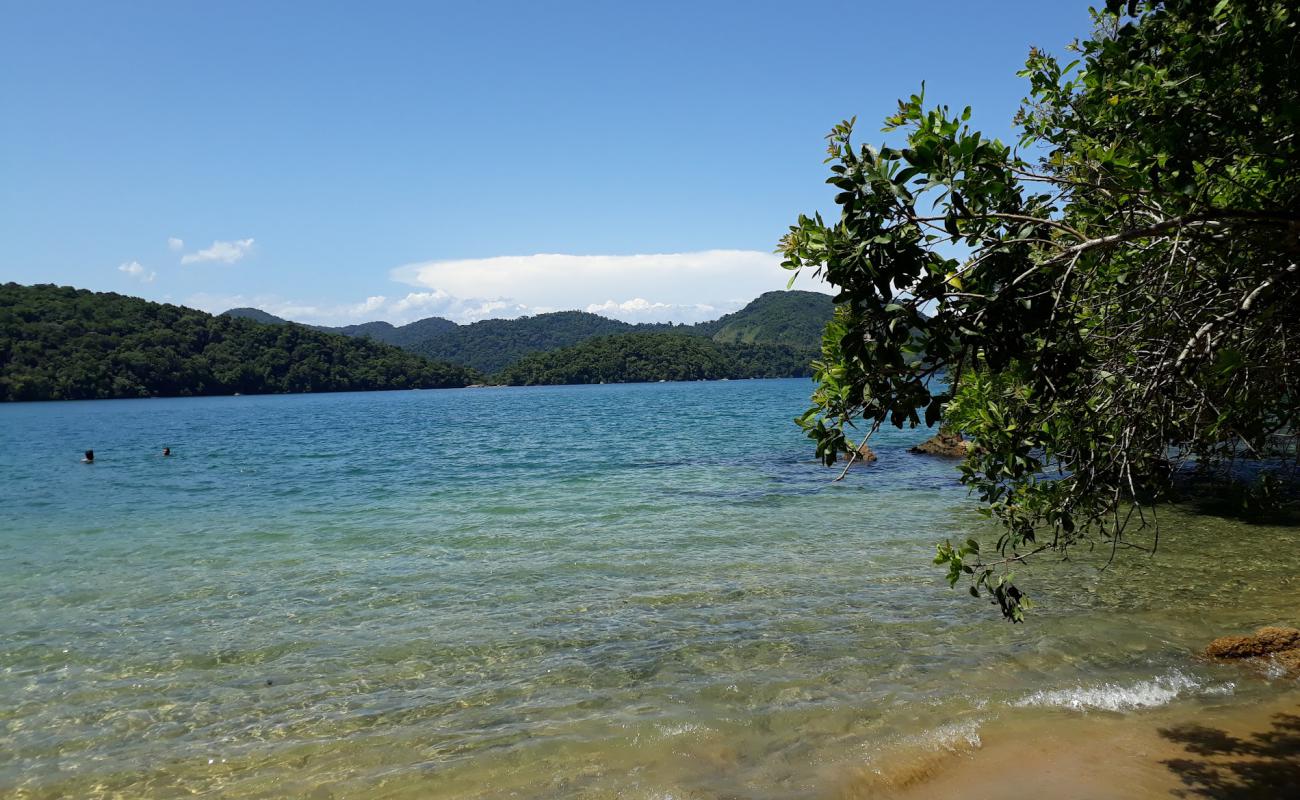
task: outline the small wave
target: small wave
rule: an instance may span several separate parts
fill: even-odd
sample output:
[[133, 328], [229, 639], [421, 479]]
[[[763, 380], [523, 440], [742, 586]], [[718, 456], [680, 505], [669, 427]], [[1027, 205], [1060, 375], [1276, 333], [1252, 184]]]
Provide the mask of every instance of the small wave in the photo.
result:
[[675, 737], [690, 734], [696, 734], [710, 731], [709, 727], [693, 723], [679, 723], [677, 724], [667, 724], [657, 726], [659, 732], [666, 737]]
[[1079, 686], [1065, 689], [1037, 691], [1013, 703], [1017, 707], [1040, 706], [1065, 708], [1082, 711], [1099, 710], [1118, 712], [1162, 706], [1185, 694], [1231, 694], [1234, 688], [1232, 684], [1217, 684], [1207, 687], [1194, 678], [1178, 670], [1174, 670], [1167, 674], [1129, 685], [1107, 683], [1096, 686]]
[[928, 730], [921, 734], [909, 737], [904, 740], [907, 744], [923, 746], [938, 750], [954, 751], [981, 748], [982, 742], [979, 734], [980, 722], [975, 719], [962, 722], [947, 724]]
[[864, 763], [848, 768], [842, 776], [835, 796], [845, 798], [874, 798], [893, 795], [900, 790], [926, 783], [953, 765], [955, 756], [969, 755], [983, 746], [979, 732], [982, 721], [973, 719], [943, 725], [913, 734], [897, 737], [883, 747], [865, 742], [866, 757]]

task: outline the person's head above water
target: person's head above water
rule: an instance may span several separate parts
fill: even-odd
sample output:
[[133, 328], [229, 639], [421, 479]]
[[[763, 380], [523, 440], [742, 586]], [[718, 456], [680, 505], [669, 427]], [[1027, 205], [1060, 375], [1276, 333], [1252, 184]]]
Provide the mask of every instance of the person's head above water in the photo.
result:
[[88, 449], [84, 452], [83, 463], [92, 463], [94, 460], [94, 453], [93, 449]]
[[163, 450], [162, 455], [165, 456], [170, 456], [171, 452], [170, 447], [164, 447]]

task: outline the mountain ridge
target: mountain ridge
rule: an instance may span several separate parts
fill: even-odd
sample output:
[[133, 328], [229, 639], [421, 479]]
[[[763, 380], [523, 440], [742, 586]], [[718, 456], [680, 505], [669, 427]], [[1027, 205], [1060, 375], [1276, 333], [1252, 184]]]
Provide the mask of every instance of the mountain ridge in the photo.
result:
[[[789, 377], [807, 374], [818, 349], [811, 342], [834, 312], [830, 296], [809, 293], [768, 293], [737, 312], [698, 325], [632, 324], [581, 311], [557, 312], [512, 320], [488, 320], [460, 326], [438, 317], [403, 326], [372, 322], [330, 330], [292, 323], [257, 309], [235, 309], [220, 315], [124, 295], [43, 284], [26, 286], [0, 283], [0, 401], [313, 392], [452, 387], [478, 383], [555, 383], [708, 379], [730, 377]], [[433, 335], [404, 348], [375, 339], [401, 330], [410, 338]]]
[[[835, 308], [830, 295], [802, 290], [778, 290], [764, 293], [740, 309], [713, 320], [692, 324], [656, 323], [630, 323], [583, 311], [558, 311], [511, 319], [489, 319], [461, 325], [441, 317], [428, 317], [402, 326], [376, 321], [337, 327], [305, 325], [319, 331], [373, 339], [395, 345], [425, 357], [460, 363], [487, 374], [494, 374], [527, 355], [570, 347], [594, 337], [634, 333], [671, 333], [708, 338], [719, 344], [786, 345], [801, 350], [820, 348], [822, 333]], [[222, 313], [231, 316], [243, 316], [265, 323], [296, 324], [255, 308], [235, 308]]]

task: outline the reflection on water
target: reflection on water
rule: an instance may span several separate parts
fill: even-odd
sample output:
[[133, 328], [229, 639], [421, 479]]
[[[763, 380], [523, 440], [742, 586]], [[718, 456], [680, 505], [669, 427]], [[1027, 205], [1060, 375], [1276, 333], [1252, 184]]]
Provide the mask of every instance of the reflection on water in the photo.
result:
[[[0, 608], [0, 792], [32, 797], [142, 795], [441, 797], [794, 797], [840, 792], [849, 776], [912, 763], [977, 748], [992, 729], [1065, 715], [1136, 715], [1270, 697], [1279, 686], [1189, 657], [1213, 636], [1296, 618], [1297, 531], [1189, 514], [1166, 514], [1159, 558], [1131, 558], [1100, 574], [1100, 558], [1040, 566], [1022, 578], [1040, 604], [1027, 626], [1005, 625], [994, 610], [948, 588], [930, 561], [935, 541], [987, 532], [947, 463], [905, 453], [925, 431], [881, 432], [878, 462], [833, 485], [789, 420], [804, 407], [805, 381], [743, 382], [19, 405], [0, 408]], [[97, 464], [77, 465], [79, 451], [94, 446]]]

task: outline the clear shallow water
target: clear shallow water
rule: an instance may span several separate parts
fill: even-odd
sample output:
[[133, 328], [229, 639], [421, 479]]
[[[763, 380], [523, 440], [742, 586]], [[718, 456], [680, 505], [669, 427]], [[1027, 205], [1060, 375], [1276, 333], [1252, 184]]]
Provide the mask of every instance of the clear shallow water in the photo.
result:
[[[962, 592], [949, 590], [930, 560], [935, 541], [987, 532], [947, 462], [905, 453], [926, 431], [884, 431], [874, 443], [881, 460], [834, 484], [790, 421], [806, 404], [808, 381], [731, 382], [33, 404], [0, 406], [0, 793], [19, 796], [446, 797], [805, 797], [839, 792], [844, 778], [902, 748], [972, 746], [985, 728], [1045, 714], [1137, 714], [1172, 704], [1247, 703], [1280, 690], [1278, 685], [1196, 662], [1190, 654], [1215, 635], [1296, 618], [1300, 532], [1202, 516], [1166, 515], [1159, 559], [1131, 558], [1104, 574], [1087, 561], [1036, 568], [1024, 580], [1041, 605], [1028, 625], [1012, 627]], [[87, 446], [98, 453], [94, 466], [76, 463]]]

